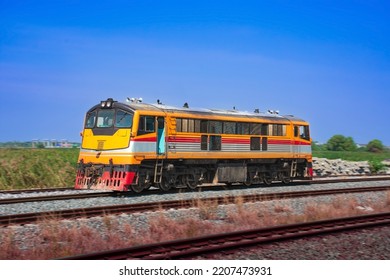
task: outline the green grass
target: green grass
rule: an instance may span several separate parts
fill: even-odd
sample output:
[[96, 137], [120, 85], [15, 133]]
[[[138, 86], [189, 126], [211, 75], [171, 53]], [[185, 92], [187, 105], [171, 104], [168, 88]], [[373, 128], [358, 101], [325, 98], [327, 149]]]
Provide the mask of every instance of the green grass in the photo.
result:
[[390, 152], [374, 153], [362, 151], [355, 151], [351, 152], [343, 151], [313, 151], [313, 157], [325, 158], [332, 159], [339, 159], [351, 161], [382, 161], [386, 159], [390, 159]]
[[7, 148], [5, 149], [0, 149], [0, 189], [16, 189], [33, 188], [62, 187], [73, 186], [75, 178], [76, 166], [79, 149], [29, 149]]

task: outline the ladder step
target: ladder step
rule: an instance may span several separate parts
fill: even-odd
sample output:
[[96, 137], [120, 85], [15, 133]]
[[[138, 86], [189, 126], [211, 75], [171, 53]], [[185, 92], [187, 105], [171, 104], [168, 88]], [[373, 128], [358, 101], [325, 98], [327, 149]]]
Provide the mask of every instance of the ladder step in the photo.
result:
[[297, 160], [293, 160], [291, 164], [290, 178], [291, 177], [296, 177], [297, 171]]
[[163, 159], [157, 159], [156, 162], [155, 166], [154, 181], [156, 183], [161, 183], [162, 179], [163, 169]]

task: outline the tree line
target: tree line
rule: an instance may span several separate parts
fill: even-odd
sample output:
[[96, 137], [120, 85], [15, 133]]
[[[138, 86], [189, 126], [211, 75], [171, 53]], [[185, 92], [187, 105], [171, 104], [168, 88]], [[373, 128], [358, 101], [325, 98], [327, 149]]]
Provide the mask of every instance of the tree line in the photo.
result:
[[384, 152], [388, 150], [380, 140], [376, 139], [371, 140], [366, 146], [360, 147], [359, 148], [352, 137], [347, 137], [339, 134], [333, 136], [324, 144], [320, 144], [313, 142], [312, 146], [313, 150], [322, 151], [326, 150], [331, 151], [366, 151], [374, 153], [379, 153]]

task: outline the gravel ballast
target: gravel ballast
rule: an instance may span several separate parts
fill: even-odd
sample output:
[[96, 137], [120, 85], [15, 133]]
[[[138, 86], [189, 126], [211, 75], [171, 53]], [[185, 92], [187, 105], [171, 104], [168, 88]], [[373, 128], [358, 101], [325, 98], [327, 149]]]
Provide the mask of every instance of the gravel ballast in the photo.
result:
[[365, 229], [306, 238], [290, 241], [279, 242], [274, 244], [266, 244], [259, 246], [245, 249], [229, 255], [223, 254], [217, 254], [212, 256], [213, 259], [253, 260], [265, 259], [268, 260], [386, 260], [390, 259], [390, 227], [376, 227], [378, 228]]

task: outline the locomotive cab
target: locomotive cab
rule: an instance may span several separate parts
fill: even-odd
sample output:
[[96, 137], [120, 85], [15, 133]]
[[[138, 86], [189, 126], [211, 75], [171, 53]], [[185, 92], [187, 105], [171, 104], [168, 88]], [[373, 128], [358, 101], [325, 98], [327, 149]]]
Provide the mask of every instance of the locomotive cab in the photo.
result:
[[127, 188], [133, 181], [135, 174], [132, 166], [127, 164], [127, 160], [121, 157], [121, 151], [125, 151], [129, 148], [133, 127], [134, 111], [122, 103], [114, 101], [112, 97], [89, 109], [86, 115], [83, 129], [81, 149], [78, 161], [79, 165], [76, 178], [75, 189], [92, 188], [118, 190], [127, 190]]
[[105, 150], [122, 149], [128, 147], [133, 124], [134, 113], [127, 107], [122, 106], [111, 99], [106, 100], [108, 101], [102, 101], [99, 105], [95, 106], [88, 111], [85, 119], [82, 143], [82, 148], [92, 150]]
[[311, 158], [311, 146], [312, 140], [310, 136], [310, 132], [308, 123], [302, 122], [295, 122], [293, 128], [293, 140], [294, 138], [293, 154], [294, 158], [305, 162], [301, 167], [301, 172], [302, 179], [312, 179], [313, 173], [312, 162], [305, 159]]

